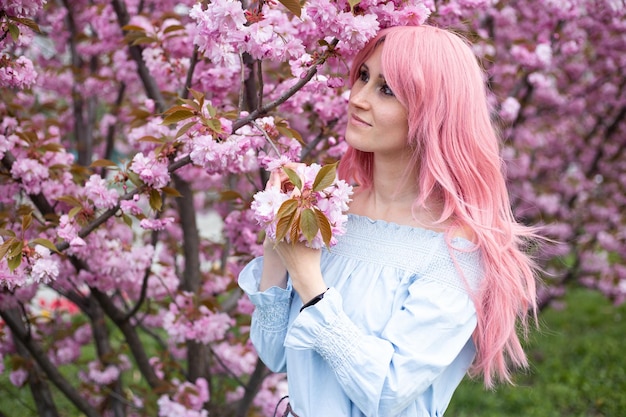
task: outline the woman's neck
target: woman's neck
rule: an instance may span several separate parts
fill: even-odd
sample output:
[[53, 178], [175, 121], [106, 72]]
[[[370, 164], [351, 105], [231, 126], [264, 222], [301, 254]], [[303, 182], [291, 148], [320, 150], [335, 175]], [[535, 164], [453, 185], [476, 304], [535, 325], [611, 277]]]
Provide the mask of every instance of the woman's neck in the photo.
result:
[[387, 163], [377, 160], [374, 165], [372, 186], [365, 189], [357, 189], [353, 197], [353, 201], [350, 205], [350, 212], [372, 218], [400, 224], [440, 231], [444, 231], [448, 225], [437, 223], [444, 207], [432, 197], [426, 201], [426, 207], [420, 207], [413, 205], [419, 196], [419, 190], [416, 172], [407, 175], [405, 161], [391, 161]]

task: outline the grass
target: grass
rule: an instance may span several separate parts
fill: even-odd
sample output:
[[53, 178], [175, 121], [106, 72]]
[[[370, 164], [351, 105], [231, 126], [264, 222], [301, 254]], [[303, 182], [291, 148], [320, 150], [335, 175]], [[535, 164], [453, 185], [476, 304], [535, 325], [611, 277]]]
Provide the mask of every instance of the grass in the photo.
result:
[[[564, 309], [549, 309], [541, 313], [541, 329], [532, 333], [526, 348], [531, 364], [530, 370], [515, 377], [516, 386], [499, 386], [495, 391], [486, 391], [478, 381], [465, 380], [458, 389], [447, 412], [445, 417], [626, 417], [626, 304], [616, 308], [599, 293], [578, 288], [570, 290], [564, 300]], [[36, 417], [36, 411], [28, 388], [17, 389], [8, 380], [9, 363], [5, 363], [7, 371], [0, 375], [0, 411], [8, 416]], [[58, 405], [62, 417], [74, 417], [80, 415], [65, 400]]]
[[526, 348], [531, 364], [530, 370], [523, 374], [518, 374], [515, 379], [516, 387], [502, 386], [493, 391], [486, 391], [478, 381], [464, 380], [456, 393], [446, 413], [447, 417], [626, 417], [626, 305], [615, 307], [601, 295], [592, 291], [572, 288], [565, 299], [563, 309], [549, 309], [541, 313], [541, 328], [532, 334]]

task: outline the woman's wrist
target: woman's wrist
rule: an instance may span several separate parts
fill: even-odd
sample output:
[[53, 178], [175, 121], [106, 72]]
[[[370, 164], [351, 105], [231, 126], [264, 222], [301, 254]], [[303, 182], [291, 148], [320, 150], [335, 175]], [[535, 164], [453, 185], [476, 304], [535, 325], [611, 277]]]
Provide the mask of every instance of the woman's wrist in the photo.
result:
[[301, 312], [305, 309], [314, 305], [324, 298], [324, 296], [328, 289], [328, 288], [322, 292], [311, 299], [305, 303], [303, 305], [300, 309], [300, 313]]

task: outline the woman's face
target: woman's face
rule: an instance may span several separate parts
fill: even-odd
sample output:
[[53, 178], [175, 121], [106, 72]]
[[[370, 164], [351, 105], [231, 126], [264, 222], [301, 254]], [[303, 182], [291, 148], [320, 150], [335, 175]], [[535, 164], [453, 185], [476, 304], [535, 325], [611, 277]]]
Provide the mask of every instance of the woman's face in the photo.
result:
[[406, 110], [396, 98], [391, 90], [387, 85], [381, 67], [381, 57], [382, 47], [378, 46], [370, 57], [364, 62], [359, 70], [358, 77], [351, 89], [348, 111], [348, 122], [345, 136], [347, 143], [357, 150], [376, 153], [388, 156], [398, 156], [398, 153], [407, 154], [408, 123]]

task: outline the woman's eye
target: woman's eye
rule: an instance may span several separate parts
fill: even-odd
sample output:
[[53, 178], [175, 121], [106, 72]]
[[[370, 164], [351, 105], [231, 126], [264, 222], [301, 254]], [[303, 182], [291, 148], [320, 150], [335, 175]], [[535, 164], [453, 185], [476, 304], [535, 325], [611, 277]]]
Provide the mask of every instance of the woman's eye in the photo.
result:
[[381, 86], [380, 91], [385, 95], [391, 96], [395, 96], [395, 95], [389, 86], [386, 83]]
[[362, 69], [359, 72], [359, 80], [366, 83], [369, 79], [369, 74], [366, 70]]

